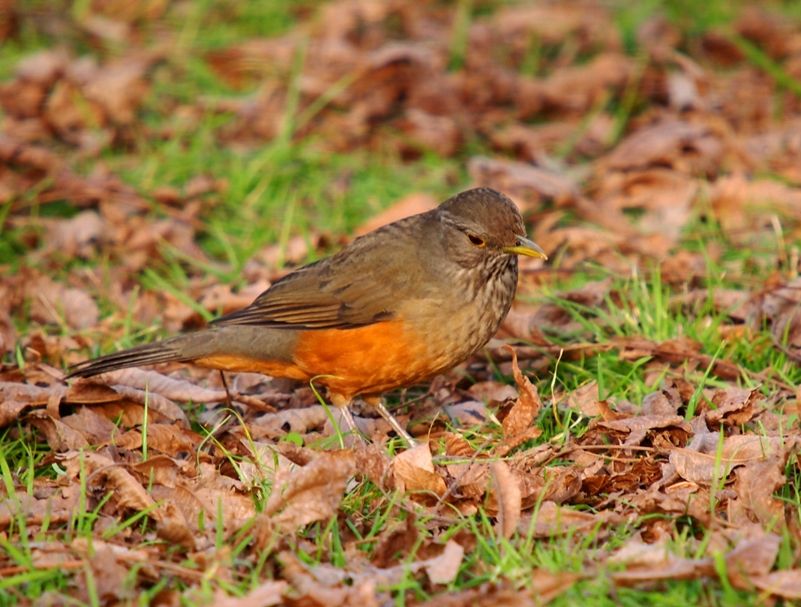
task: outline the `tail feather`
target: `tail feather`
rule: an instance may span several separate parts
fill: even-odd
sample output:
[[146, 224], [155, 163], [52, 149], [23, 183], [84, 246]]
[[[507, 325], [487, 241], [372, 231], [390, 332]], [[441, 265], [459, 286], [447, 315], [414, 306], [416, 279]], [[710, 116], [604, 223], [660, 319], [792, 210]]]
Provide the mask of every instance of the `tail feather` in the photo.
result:
[[82, 362], [70, 367], [67, 379], [77, 377], [88, 377], [125, 368], [164, 362], [187, 360], [180, 349], [171, 346], [168, 340], [143, 345]]

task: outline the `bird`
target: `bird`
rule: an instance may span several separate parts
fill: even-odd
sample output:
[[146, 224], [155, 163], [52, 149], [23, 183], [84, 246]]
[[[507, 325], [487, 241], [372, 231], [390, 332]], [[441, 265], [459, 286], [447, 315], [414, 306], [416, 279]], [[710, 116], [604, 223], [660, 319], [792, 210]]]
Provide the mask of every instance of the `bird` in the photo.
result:
[[512, 306], [518, 283], [518, 255], [548, 259], [542, 248], [527, 237], [522, 217], [515, 203], [497, 190], [481, 187], [460, 192], [428, 211], [395, 221], [359, 237], [334, 255], [298, 268], [273, 283], [248, 306], [211, 321], [206, 328], [88, 360], [71, 367], [67, 378], [88, 377], [124, 368], [176, 361], [227, 372], [255, 372], [325, 385], [331, 403], [340, 409], [349, 430], [357, 431], [348, 407], [357, 396], [372, 406], [411, 447], [416, 442], [385, 408], [380, 396], [395, 389], [420, 383], [463, 362], [489, 341]]

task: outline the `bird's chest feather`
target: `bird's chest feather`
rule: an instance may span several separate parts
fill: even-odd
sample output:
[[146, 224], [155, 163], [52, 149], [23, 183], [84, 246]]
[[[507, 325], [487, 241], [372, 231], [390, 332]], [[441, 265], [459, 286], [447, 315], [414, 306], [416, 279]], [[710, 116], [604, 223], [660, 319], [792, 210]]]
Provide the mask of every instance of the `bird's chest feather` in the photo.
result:
[[300, 335], [293, 357], [295, 365], [311, 379], [316, 377], [318, 382], [347, 397], [365, 393], [370, 394], [383, 392], [424, 379], [432, 374], [430, 357], [424, 335], [420, 336], [410, 325], [402, 320], [392, 320], [352, 329], [339, 329], [308, 331]]

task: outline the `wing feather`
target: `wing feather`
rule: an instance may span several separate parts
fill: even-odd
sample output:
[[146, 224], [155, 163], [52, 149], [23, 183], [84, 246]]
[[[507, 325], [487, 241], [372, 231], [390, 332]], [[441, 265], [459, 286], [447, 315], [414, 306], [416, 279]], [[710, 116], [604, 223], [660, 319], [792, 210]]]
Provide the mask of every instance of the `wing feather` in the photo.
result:
[[[359, 238], [347, 248], [334, 256], [299, 269], [278, 281], [260, 295], [247, 307], [211, 321], [217, 325], [246, 325], [293, 329], [322, 329], [359, 327], [395, 317], [395, 300], [399, 289], [411, 289], [416, 277], [403, 267], [403, 261], [391, 256], [391, 250], [405, 235], [405, 230], [398, 230], [397, 225], [386, 228], [383, 238], [375, 238], [375, 233], [369, 238]], [[385, 261], [379, 264], [375, 263], [376, 256]]]

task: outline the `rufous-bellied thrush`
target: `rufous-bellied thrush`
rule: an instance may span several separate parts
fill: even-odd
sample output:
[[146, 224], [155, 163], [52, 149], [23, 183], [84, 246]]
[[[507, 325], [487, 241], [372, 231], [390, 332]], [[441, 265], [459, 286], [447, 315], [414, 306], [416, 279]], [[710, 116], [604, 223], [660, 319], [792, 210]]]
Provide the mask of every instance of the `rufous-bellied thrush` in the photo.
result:
[[214, 320], [208, 328], [82, 362], [72, 368], [69, 377], [87, 377], [122, 368], [177, 360], [224, 371], [244, 371], [317, 382], [327, 386], [331, 401], [341, 409], [349, 426], [354, 427], [348, 407], [354, 397], [361, 396], [373, 404], [400, 436], [413, 441], [377, 398], [382, 393], [425, 380], [460, 363], [487, 343], [509, 310], [516, 292], [519, 255], [547, 258], [541, 247], [526, 238], [524, 224], [516, 205], [505, 196], [489, 188], [476, 188], [457, 194], [433, 210], [396, 221], [360, 237], [332, 257], [304, 266], [280, 279], [245, 308]]

